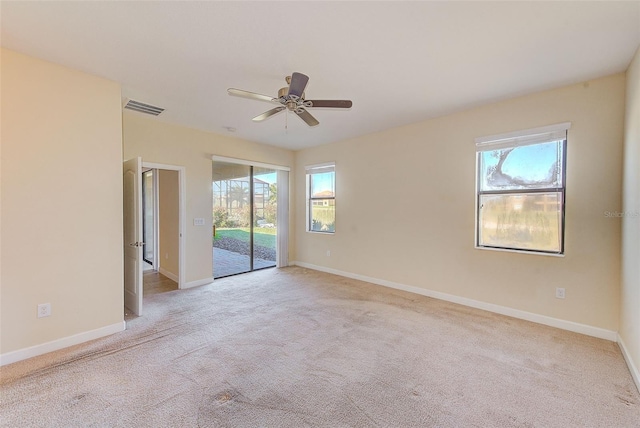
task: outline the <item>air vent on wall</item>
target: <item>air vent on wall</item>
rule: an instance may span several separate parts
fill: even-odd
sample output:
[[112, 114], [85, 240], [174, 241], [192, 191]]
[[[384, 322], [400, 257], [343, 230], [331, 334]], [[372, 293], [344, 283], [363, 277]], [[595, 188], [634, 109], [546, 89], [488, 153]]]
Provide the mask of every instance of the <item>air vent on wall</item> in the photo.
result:
[[155, 116], [157, 116], [165, 110], [162, 108], [147, 104], [132, 100], [128, 100], [124, 107], [124, 108]]

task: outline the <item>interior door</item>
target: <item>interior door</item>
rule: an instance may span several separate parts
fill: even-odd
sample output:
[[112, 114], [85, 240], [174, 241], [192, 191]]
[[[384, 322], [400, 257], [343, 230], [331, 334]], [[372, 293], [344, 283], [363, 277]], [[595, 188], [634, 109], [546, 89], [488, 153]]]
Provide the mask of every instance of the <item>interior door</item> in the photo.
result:
[[142, 203], [142, 190], [141, 175], [142, 161], [139, 157], [125, 161], [123, 166], [124, 224], [124, 284], [125, 306], [136, 315], [142, 315], [143, 289], [143, 282], [141, 265], [143, 252], [142, 221], [141, 213]]

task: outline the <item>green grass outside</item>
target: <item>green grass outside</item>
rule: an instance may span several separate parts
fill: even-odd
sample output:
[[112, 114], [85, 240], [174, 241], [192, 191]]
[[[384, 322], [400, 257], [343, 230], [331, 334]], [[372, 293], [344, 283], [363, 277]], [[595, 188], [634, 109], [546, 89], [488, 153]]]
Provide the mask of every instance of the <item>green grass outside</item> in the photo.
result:
[[[274, 249], [276, 248], [276, 228], [262, 228], [256, 227], [254, 230], [254, 245], [256, 245]], [[216, 235], [214, 239], [217, 240], [226, 237], [237, 239], [248, 243], [250, 239], [250, 228], [216, 228]]]

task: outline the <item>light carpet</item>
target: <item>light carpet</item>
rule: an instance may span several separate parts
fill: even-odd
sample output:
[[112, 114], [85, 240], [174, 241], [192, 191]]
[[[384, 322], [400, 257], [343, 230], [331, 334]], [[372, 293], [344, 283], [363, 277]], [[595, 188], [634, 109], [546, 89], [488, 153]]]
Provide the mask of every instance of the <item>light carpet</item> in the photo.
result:
[[615, 343], [346, 278], [297, 267], [266, 270], [219, 280], [209, 285], [145, 297], [145, 316], [129, 319], [125, 332], [1, 368], [1, 426], [11, 427], [473, 427], [640, 427], [640, 398], [619, 349]]

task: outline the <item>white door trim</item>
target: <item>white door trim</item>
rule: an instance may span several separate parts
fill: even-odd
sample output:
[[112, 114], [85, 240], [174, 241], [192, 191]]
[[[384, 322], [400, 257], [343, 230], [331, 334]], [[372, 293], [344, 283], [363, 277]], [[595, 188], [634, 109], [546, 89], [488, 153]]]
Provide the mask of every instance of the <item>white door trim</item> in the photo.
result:
[[179, 216], [178, 220], [179, 224], [179, 257], [178, 288], [181, 289], [185, 288], [185, 279], [186, 275], [185, 268], [185, 264], [186, 256], [185, 252], [186, 244], [185, 245], [186, 236], [186, 168], [182, 166], [164, 164], [147, 162], [142, 161], [142, 165], [143, 167], [156, 169], [178, 171], [179, 187]]

